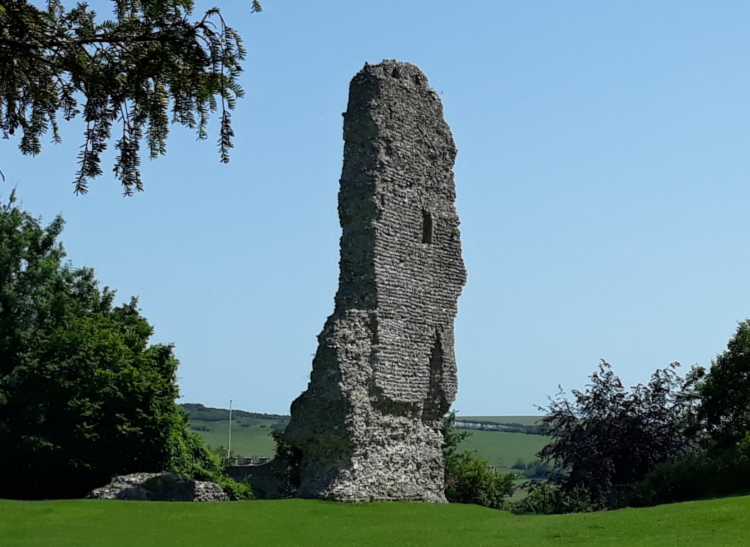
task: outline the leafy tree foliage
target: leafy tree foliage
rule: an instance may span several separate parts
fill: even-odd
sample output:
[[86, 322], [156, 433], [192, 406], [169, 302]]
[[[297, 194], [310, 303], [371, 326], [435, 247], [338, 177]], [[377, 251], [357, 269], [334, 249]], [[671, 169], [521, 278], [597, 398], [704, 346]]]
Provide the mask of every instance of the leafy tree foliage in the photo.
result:
[[140, 471], [174, 470], [187, 477], [206, 478], [221, 469], [199, 437], [189, 431], [186, 420], [174, 402], [178, 395], [176, 380], [177, 360], [170, 345], [148, 345], [153, 329], [141, 315], [135, 299], [118, 307], [113, 304], [114, 291], [99, 288], [92, 269], [64, 264], [65, 251], [57, 239], [64, 225], [59, 217], [46, 227], [15, 205], [13, 195], [9, 203], [0, 207], [0, 497], [37, 498], [79, 496], [107, 482], [112, 475]]
[[647, 385], [641, 384], [627, 391], [608, 363], [602, 361], [585, 391], [573, 391], [574, 400], [569, 402], [561, 392], [546, 408], [539, 408], [547, 414], [541, 421], [549, 427], [554, 441], [542, 449], [539, 454], [543, 461], [551, 462], [557, 472], [563, 476], [562, 485], [567, 492], [577, 488], [587, 489], [594, 503], [604, 506], [613, 495], [616, 486], [630, 485], [642, 479], [657, 464], [674, 459], [687, 449], [690, 443], [684, 433], [694, 413], [694, 389], [696, 378], [692, 373], [685, 380], [677, 374], [678, 362], [656, 371]]
[[690, 431], [704, 449], [692, 452], [674, 461], [669, 461], [655, 467], [631, 492], [629, 503], [636, 505], [648, 505], [730, 495], [747, 494], [750, 488], [750, 319], [740, 322], [725, 351], [717, 356], [708, 370], [696, 368], [694, 374], [698, 381], [696, 385], [696, 396], [699, 403], [696, 420]]
[[[85, 2], [67, 10], [60, 0], [46, 0], [46, 8], [38, 8], [27, 0], [3, 0], [0, 4], [0, 134], [6, 138], [21, 132], [19, 147], [23, 154], [35, 156], [41, 152], [43, 136], [51, 130], [53, 142], [60, 142], [58, 116], [67, 121], [80, 116], [86, 125], [74, 183], [76, 193], [86, 193], [89, 180], [102, 175], [101, 157], [112, 138], [118, 152], [113, 168], [127, 195], [144, 189], [140, 174], [141, 141], [146, 141], [151, 158], [165, 154], [170, 121], [195, 130], [201, 140], [207, 138], [207, 123], [212, 113], [219, 112], [220, 123], [218, 144], [221, 162], [228, 162], [234, 136], [230, 112], [244, 92], [238, 81], [246, 53], [241, 37], [224, 19], [218, 8], [212, 8], [196, 21], [189, 20], [194, 10], [194, 0], [113, 0], [113, 19], [103, 20]], [[259, 0], [252, 0], [251, 11], [261, 11]]]
[[459, 429], [455, 426], [456, 418], [456, 411], [454, 410], [443, 418], [442, 430], [443, 440], [442, 448], [444, 460], [446, 463], [457, 454], [459, 444], [464, 440], [471, 436], [471, 432]]
[[737, 330], [728, 343], [727, 350], [717, 356], [706, 373], [702, 368], [698, 371], [703, 376], [698, 387], [701, 400], [701, 405], [698, 414], [700, 422], [715, 448], [731, 448], [744, 439], [750, 430], [750, 319], [739, 323]]

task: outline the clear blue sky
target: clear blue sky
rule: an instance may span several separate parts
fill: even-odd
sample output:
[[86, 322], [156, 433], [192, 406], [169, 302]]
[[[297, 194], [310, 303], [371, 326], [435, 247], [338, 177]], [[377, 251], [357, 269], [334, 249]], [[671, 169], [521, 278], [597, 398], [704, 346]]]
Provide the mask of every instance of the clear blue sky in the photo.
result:
[[94, 266], [102, 283], [115, 287], [122, 300], [138, 294], [144, 313], [156, 327], [155, 341], [174, 342], [179, 359], [182, 400], [226, 407], [230, 396], [238, 409], [284, 413], [306, 385], [317, 336], [332, 308], [338, 272], [337, 194], [342, 155], [342, 119], [350, 78], [367, 62], [393, 58], [418, 64], [440, 95], [459, 150], [455, 171], [468, 283], [460, 300], [457, 322], [458, 408], [463, 414], [529, 414], [561, 385], [568, 389], [581, 387], [603, 357], [629, 384], [646, 381], [653, 370], [672, 362], [709, 364], [750, 311], [750, 215], [750, 2], [696, 2], [688, 0], [612, 2], [381, 0], [377, 2], [264, 0], [264, 13], [250, 16], [249, 1], [223, 0], [220, 7], [245, 38], [250, 52], [242, 82], [248, 92], [235, 114], [236, 146], [230, 165], [219, 165], [213, 131], [208, 142], [197, 142], [190, 132], [174, 127], [167, 157], [143, 164], [147, 192], [126, 199], [110, 173], [93, 183], [88, 196], [74, 197], [71, 183], [82, 130], [80, 123], [65, 126], [63, 146], [48, 145], [37, 159], [19, 156], [16, 140], [0, 141], [3, 197], [16, 185], [24, 207], [47, 221], [60, 211], [68, 221], [63, 240], [74, 264]]

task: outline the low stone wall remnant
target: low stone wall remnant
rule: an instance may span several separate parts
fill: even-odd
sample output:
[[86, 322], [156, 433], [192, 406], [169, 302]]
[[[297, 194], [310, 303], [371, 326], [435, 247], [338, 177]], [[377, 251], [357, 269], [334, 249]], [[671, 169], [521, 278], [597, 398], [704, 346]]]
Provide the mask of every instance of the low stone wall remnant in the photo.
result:
[[180, 479], [176, 474], [148, 473], [136, 473], [127, 475], [114, 477], [110, 484], [92, 491], [86, 498], [91, 499], [124, 500], [137, 501], [192, 501], [199, 502], [222, 501], [230, 501], [229, 497], [218, 484], [208, 481], [197, 481]]

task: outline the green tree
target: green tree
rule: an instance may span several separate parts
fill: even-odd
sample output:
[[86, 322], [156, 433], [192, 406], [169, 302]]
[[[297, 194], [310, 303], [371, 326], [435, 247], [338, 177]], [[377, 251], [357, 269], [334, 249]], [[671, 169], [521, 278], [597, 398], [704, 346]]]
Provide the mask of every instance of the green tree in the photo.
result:
[[112, 475], [132, 472], [172, 470], [186, 477], [207, 478], [221, 470], [218, 462], [197, 436], [189, 431], [185, 417], [174, 402], [178, 395], [176, 376], [178, 362], [170, 345], [148, 345], [154, 329], [140, 313], [135, 299], [120, 306], [113, 305], [114, 291], [99, 288], [91, 268], [75, 268], [63, 262], [66, 253], [57, 239], [64, 225], [60, 216], [46, 227], [15, 205], [13, 196], [8, 204], [0, 206], [0, 497], [33, 498], [76, 497], [106, 483]]
[[735, 333], [728, 343], [727, 350], [717, 356], [707, 372], [701, 368], [699, 373], [704, 375], [699, 384], [698, 389], [701, 401], [699, 412], [699, 419], [715, 448], [731, 448], [744, 439], [750, 430], [750, 319], [739, 323]]
[[[113, 0], [113, 19], [103, 20], [85, 2], [67, 10], [60, 0], [46, 0], [46, 8], [38, 8], [27, 0], [1, 0], [0, 5], [0, 133], [5, 138], [21, 133], [19, 148], [23, 154], [35, 156], [41, 152], [41, 138], [51, 130], [53, 142], [60, 142], [58, 115], [65, 121], [81, 116], [86, 126], [74, 182], [76, 193], [86, 193], [89, 180], [102, 175], [101, 156], [113, 138], [117, 154], [113, 169], [127, 196], [143, 189], [140, 171], [141, 142], [146, 141], [151, 158], [165, 154], [170, 121], [195, 130], [201, 140], [207, 138], [207, 123], [213, 113], [218, 112], [220, 123], [218, 144], [221, 162], [228, 162], [234, 136], [230, 112], [244, 92], [238, 81], [246, 53], [241, 37], [224, 19], [218, 8], [212, 8], [196, 21], [190, 20], [194, 10], [194, 0]], [[252, 0], [251, 12], [262, 10], [258, 0]]]
[[750, 490], [750, 319], [739, 322], [735, 332], [728, 342], [727, 349], [715, 358], [708, 369], [697, 367], [692, 374], [698, 380], [696, 386], [697, 414], [690, 430], [702, 449], [690, 452], [676, 461], [665, 462], [654, 469], [632, 491], [630, 502], [635, 505], [648, 505], [730, 495], [747, 494]]

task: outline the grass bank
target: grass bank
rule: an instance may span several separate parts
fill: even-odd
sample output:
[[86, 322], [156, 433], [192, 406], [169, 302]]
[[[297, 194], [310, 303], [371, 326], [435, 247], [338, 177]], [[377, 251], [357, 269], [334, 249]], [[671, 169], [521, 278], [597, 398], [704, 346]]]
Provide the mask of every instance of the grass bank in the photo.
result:
[[573, 545], [577, 547], [737, 547], [750, 543], [750, 496], [680, 504], [644, 509], [630, 509], [592, 514], [553, 516], [517, 516], [474, 506], [407, 503], [340, 504], [301, 500], [223, 503], [209, 504], [93, 501], [0, 502], [0, 546], [5, 547], [170, 547], [194, 547], [379, 546], [483, 547], [488, 546], [538, 547]]

